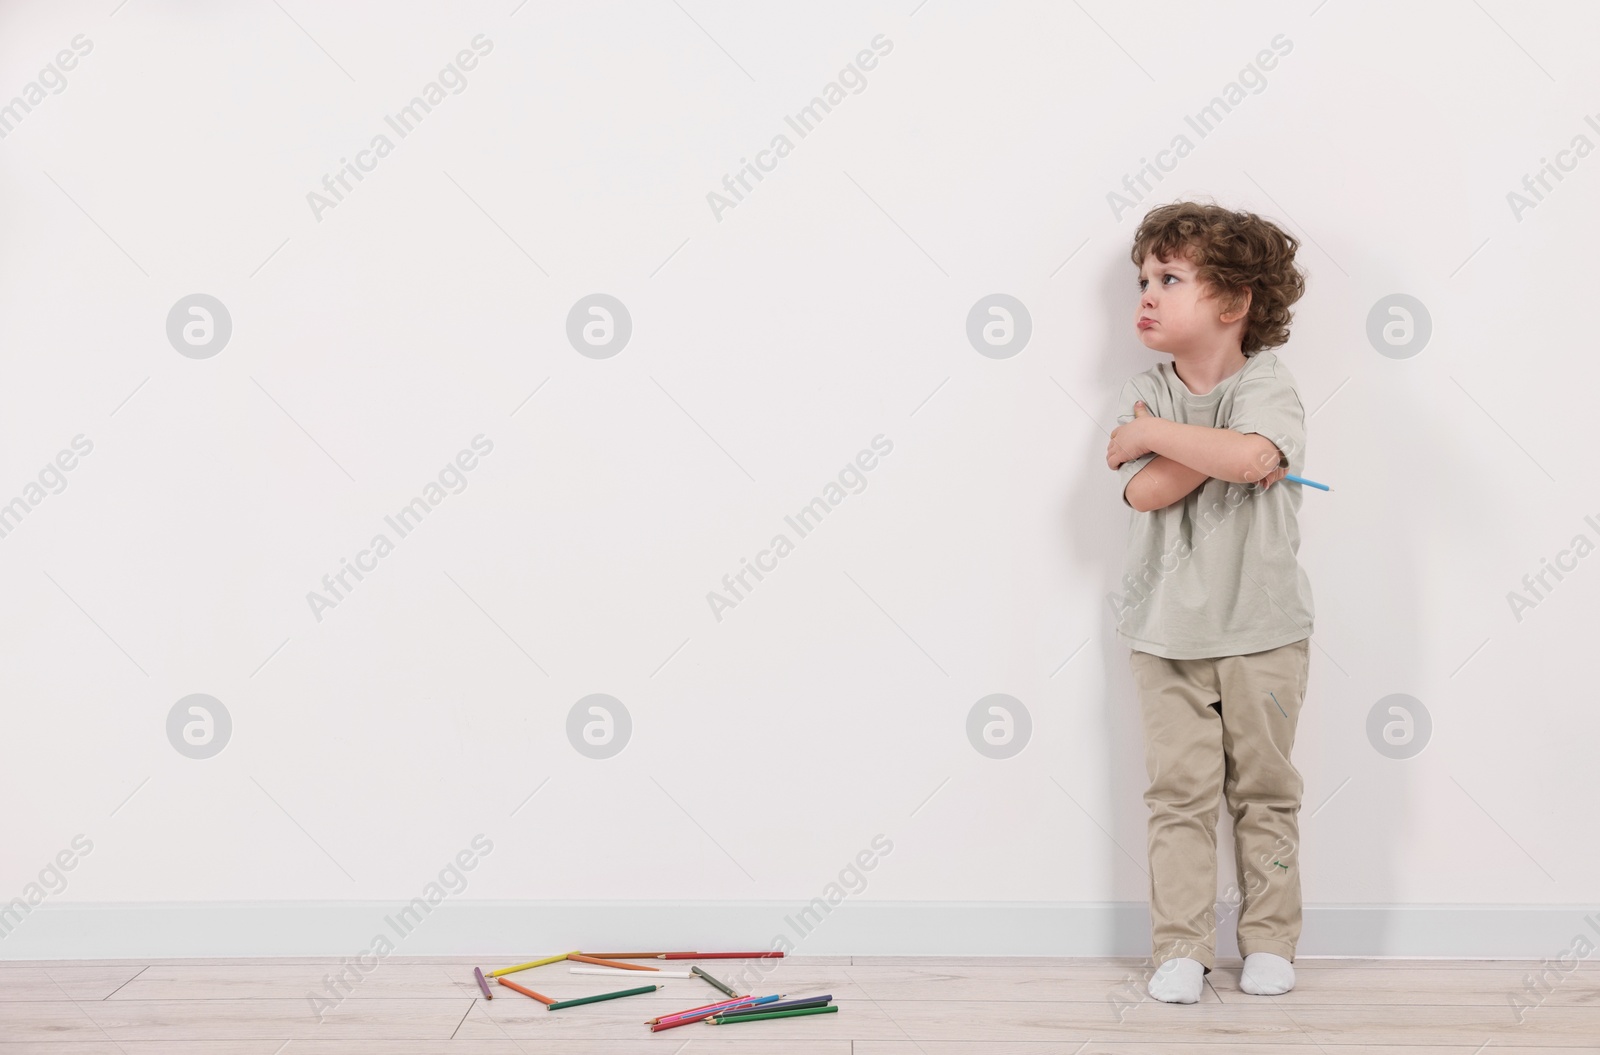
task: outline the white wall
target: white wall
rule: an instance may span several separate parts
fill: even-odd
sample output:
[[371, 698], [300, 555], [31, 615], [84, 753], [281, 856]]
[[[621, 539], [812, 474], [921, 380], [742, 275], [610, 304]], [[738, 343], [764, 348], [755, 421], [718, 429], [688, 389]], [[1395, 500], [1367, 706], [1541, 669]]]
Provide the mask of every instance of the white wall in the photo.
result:
[[[0, 768], [0, 898], [18, 897], [79, 834], [93, 845], [0, 955], [94, 952], [49, 937], [75, 907], [165, 905], [349, 902], [355, 912], [413, 897], [478, 833], [491, 841], [456, 900], [630, 902], [772, 903], [792, 912], [865, 851], [875, 864], [852, 908], [928, 901], [1066, 911], [1146, 900], [1142, 748], [1136, 698], [1105, 595], [1117, 582], [1128, 516], [1102, 456], [1120, 382], [1156, 362], [1133, 334], [1132, 230], [1152, 204], [1201, 195], [1273, 218], [1301, 238], [1310, 282], [1283, 355], [1310, 410], [1307, 474], [1337, 488], [1304, 496], [1301, 551], [1317, 604], [1310, 691], [1298, 739], [1307, 920], [1334, 906], [1366, 906], [1380, 922], [1432, 905], [1564, 912], [1600, 897], [1600, 863], [1586, 794], [1599, 738], [1590, 661], [1600, 557], [1587, 557], [1519, 620], [1506, 595], [1581, 534], [1600, 543], [1590, 326], [1600, 158], [1586, 156], [1531, 208], [1507, 195], [1578, 136], [1600, 145], [1599, 15], [1590, 5], [1322, 4], [854, 4], [187, 4], [10, 4], [0, 11], [0, 101], [19, 94], [77, 38], [93, 46], [0, 138], [0, 499], [28, 506], [0, 543], [6, 765]], [[968, 741], [968, 712], [994, 692], [1020, 699], [1033, 728], [1020, 754], [991, 760]], [[969, 309], [994, 292], [1025, 304], [1032, 337], [1009, 359], [979, 354], [966, 335]], [[1421, 700], [1433, 723], [1424, 751], [1393, 760], [1368, 739], [1368, 712], [1396, 692]], [[586, 758], [566, 733], [574, 703], [599, 692], [623, 702], [632, 734], [614, 758]], [[632, 337], [609, 359], [580, 354], [566, 336], [573, 305], [598, 292], [626, 305]], [[194, 760], [168, 740], [168, 713], [190, 693], [220, 700], [233, 725], [221, 752]], [[1433, 332], [1422, 351], [1397, 359], [1367, 339], [1369, 313], [1402, 292], [1425, 304]], [[193, 359], [168, 339], [168, 314], [193, 293], [221, 301], [233, 331], [217, 354]], [[408, 538], [385, 523], [479, 435], [494, 446]], [[806, 539], [784, 523], [880, 435], [891, 450]], [[476, 38], [493, 46], [408, 137], [385, 123]], [[781, 531], [796, 548], [719, 622], [706, 596]], [[396, 545], [337, 606], [315, 617], [306, 596], [382, 531]], [[885, 55], [805, 138], [786, 123], [876, 39]], [[1186, 123], [1278, 37], [1283, 55], [1207, 137]], [[794, 147], [743, 201], [717, 215], [707, 194], [782, 132]], [[394, 150], [320, 216], [307, 195], [382, 132]], [[1120, 216], [1107, 195], [1182, 132], [1194, 150]], [[80, 433], [93, 449], [35, 506], [27, 487]], [[1028, 928], [997, 923], [980, 952], [1017, 949]], [[1148, 951], [1139, 925], [1105, 947]], [[1218, 890], [1234, 877], [1225, 821]], [[928, 941], [890, 926], [883, 949]]]

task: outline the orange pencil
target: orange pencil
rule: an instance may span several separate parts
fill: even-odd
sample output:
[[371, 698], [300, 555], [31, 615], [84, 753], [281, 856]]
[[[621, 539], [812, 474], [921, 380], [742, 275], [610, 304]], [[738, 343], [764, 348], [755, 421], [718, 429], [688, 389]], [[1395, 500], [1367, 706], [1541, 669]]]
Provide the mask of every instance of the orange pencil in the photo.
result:
[[554, 1003], [554, 999], [540, 994], [522, 986], [503, 977], [497, 977], [497, 982], [501, 985], [505, 986], [547, 1005]]
[[578, 953], [569, 953], [566, 959], [606, 967], [641, 971], [658, 972], [659, 968], [647, 966], [630, 964], [614, 960], [603, 959]]

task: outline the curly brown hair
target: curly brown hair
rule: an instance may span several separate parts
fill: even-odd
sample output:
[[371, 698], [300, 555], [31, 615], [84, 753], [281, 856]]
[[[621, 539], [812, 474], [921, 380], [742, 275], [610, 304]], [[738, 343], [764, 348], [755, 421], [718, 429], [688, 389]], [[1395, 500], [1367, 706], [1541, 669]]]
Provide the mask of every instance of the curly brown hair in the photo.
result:
[[1196, 265], [1197, 280], [1210, 286], [1224, 301], [1224, 310], [1236, 310], [1246, 288], [1252, 292], [1240, 349], [1246, 356], [1286, 343], [1293, 314], [1289, 308], [1305, 293], [1305, 275], [1293, 259], [1301, 242], [1271, 221], [1249, 212], [1235, 212], [1217, 205], [1191, 201], [1180, 201], [1154, 208], [1145, 215], [1135, 234], [1131, 255], [1135, 267], [1142, 267], [1146, 257], [1152, 253], [1165, 262], [1187, 251]]

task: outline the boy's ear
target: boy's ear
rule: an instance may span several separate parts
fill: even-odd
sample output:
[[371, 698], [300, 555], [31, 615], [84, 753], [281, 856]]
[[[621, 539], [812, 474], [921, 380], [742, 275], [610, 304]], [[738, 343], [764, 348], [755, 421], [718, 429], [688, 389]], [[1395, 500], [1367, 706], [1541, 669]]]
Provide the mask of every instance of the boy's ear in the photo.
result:
[[1227, 302], [1227, 306], [1219, 318], [1222, 323], [1229, 324], [1247, 315], [1252, 299], [1252, 290], [1247, 286], [1233, 292]]

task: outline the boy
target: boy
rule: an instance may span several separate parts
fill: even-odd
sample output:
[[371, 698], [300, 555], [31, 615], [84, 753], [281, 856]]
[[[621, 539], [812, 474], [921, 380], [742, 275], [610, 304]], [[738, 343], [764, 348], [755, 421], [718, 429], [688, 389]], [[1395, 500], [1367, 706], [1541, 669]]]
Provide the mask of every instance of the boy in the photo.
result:
[[1300, 243], [1268, 220], [1208, 204], [1181, 202], [1152, 209], [1136, 231], [1131, 259], [1140, 270], [1135, 326], [1144, 345], [1174, 358], [1129, 379], [1121, 394], [1122, 424], [1111, 433], [1106, 463], [1118, 471], [1131, 518], [1122, 597], [1113, 597], [1119, 639], [1131, 648], [1130, 665], [1139, 694], [1146, 745], [1154, 973], [1146, 987], [1163, 1002], [1194, 1003], [1214, 960], [1217, 796], [1223, 792], [1233, 818], [1242, 898], [1237, 926], [1244, 992], [1266, 996], [1286, 992], [1295, 984], [1292, 963], [1301, 925], [1297, 816], [1304, 784], [1289, 758], [1307, 680], [1313, 609], [1309, 580], [1298, 564], [1300, 485], [1277, 481], [1304, 468], [1305, 416], [1292, 376], [1271, 349], [1287, 341], [1290, 309], [1306, 286], [1293, 257]]

